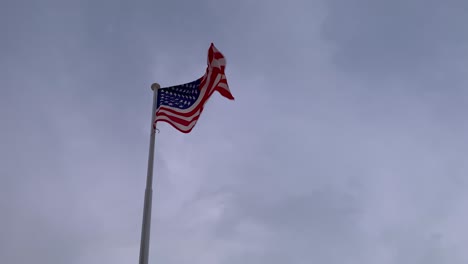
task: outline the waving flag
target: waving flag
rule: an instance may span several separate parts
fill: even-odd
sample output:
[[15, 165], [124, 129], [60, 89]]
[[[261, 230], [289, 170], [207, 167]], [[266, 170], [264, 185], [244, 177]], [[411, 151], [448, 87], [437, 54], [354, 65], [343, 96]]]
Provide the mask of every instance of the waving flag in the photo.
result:
[[203, 110], [204, 106], [214, 92], [217, 91], [223, 96], [231, 100], [234, 100], [229, 88], [225, 74], [226, 61], [222, 53], [217, 50], [213, 43], [211, 43], [208, 53], [207, 67], [206, 72], [202, 77], [189, 83], [159, 89], [158, 94], [156, 116], [154, 122], [154, 127], [158, 121], [168, 123], [178, 130], [183, 133], [188, 133], [193, 129]]

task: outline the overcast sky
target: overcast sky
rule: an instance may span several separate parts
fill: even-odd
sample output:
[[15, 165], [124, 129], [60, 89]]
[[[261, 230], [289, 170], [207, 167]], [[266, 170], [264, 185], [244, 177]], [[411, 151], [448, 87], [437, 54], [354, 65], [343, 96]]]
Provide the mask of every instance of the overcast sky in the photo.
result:
[[204, 74], [208, 47], [212, 41], [227, 59], [226, 73], [235, 102], [214, 94], [192, 133], [182, 134], [163, 122], [156, 143], [150, 263], [250, 264], [317, 263], [340, 264], [468, 264], [468, 121], [468, 2], [453, 0], [354, 0], [230, 1], [202, 0], [198, 1], [48, 0], [0, 0], [0, 263], [61, 264], [138, 263], [152, 101], [151, 83], [158, 82], [164, 87], [192, 81]]

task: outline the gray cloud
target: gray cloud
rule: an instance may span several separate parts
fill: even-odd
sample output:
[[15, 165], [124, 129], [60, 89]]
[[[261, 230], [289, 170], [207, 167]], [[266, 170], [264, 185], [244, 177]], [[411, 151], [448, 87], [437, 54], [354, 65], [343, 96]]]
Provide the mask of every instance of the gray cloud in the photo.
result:
[[336, 50], [335, 60], [344, 70], [368, 75], [383, 74], [392, 76], [397, 73], [403, 75], [427, 74], [425, 70], [429, 69], [433, 72], [444, 72], [444, 68], [455, 68], [457, 58], [463, 57], [468, 35], [462, 28], [466, 21], [467, 5], [459, 1], [449, 1], [445, 2], [433, 1], [361, 1], [328, 1], [329, 12], [324, 24], [323, 32], [325, 37], [333, 43]]
[[204, 72], [208, 44], [213, 41], [227, 57], [228, 80], [236, 100], [229, 102], [217, 95], [212, 98], [195, 130], [189, 136], [181, 134], [161, 123], [156, 145], [155, 186], [150, 261], [169, 263], [193, 262], [214, 263], [310, 263], [466, 263], [464, 225], [466, 218], [467, 130], [464, 114], [467, 110], [466, 45], [464, 6], [454, 1], [443, 3], [415, 1], [357, 1], [295, 1], [286, 5], [278, 2], [196, 2], [178, 1], [171, 4], [144, 1], [134, 2], [83, 1], [79, 3], [49, 1], [38, 3], [14, 2], [0, 9], [0, 33], [4, 40], [0, 45], [0, 116], [2, 123], [0, 134], [0, 261], [7, 263], [129, 263], [138, 259], [151, 103], [150, 83], [157, 81], [164, 86], [190, 81]]

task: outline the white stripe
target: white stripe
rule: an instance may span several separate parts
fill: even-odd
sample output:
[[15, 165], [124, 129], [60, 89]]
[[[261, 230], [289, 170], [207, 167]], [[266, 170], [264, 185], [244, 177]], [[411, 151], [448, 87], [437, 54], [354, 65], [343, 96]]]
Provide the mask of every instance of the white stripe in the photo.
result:
[[222, 83], [218, 84], [218, 87], [222, 89], [226, 90], [230, 92], [229, 86], [225, 83]]
[[186, 131], [194, 127], [197, 121], [198, 120], [194, 120], [187, 126], [185, 126], [181, 124], [175, 122], [169, 119], [169, 117], [165, 116], [161, 116], [155, 121], [161, 121], [163, 120], [168, 121], [168, 122], [176, 127], [181, 130]]
[[[158, 114], [160, 113], [164, 113], [170, 116], [173, 116], [186, 121], [190, 121], [196, 116], [200, 114], [200, 110], [197, 111], [192, 115], [188, 117], [179, 115], [168, 111], [163, 109], [159, 110]], [[160, 116], [161, 115], [157, 115], [156, 119], [157, 121]]]
[[221, 89], [225, 90], [230, 93], [231, 93], [231, 92], [227, 83], [222, 83], [221, 81], [223, 80], [227, 80], [225, 75], [223, 73], [222, 78], [220, 82], [218, 85], [218, 88]]
[[215, 67], [221, 69], [222, 66], [226, 66], [226, 60], [223, 58], [219, 58], [221, 59], [213, 59], [210, 64], [211, 67]]

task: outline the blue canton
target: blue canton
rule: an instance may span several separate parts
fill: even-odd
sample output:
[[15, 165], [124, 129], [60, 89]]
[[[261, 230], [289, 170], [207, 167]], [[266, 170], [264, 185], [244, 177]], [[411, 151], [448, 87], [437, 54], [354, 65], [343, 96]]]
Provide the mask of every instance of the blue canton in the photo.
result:
[[164, 88], [159, 89], [158, 92], [157, 109], [161, 106], [165, 106], [180, 109], [186, 109], [192, 106], [197, 100], [200, 94], [199, 86], [201, 79], [188, 83], [180, 85]]

